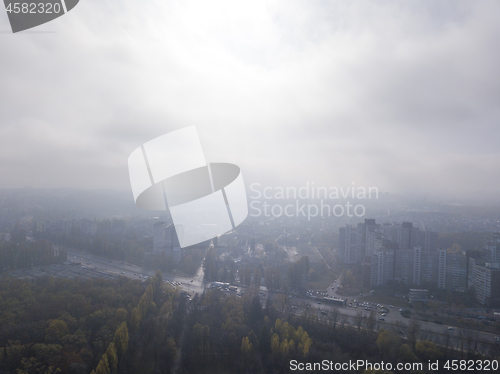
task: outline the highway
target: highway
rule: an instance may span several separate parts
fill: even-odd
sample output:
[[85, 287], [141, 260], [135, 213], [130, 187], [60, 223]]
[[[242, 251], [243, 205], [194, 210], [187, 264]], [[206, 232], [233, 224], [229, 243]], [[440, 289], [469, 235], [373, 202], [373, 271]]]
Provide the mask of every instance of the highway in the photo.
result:
[[[95, 255], [78, 251], [73, 249], [68, 249], [67, 252], [69, 265], [51, 265], [37, 269], [24, 269], [9, 273], [10, 275], [22, 278], [49, 275], [60, 276], [70, 278], [94, 278], [98, 277], [113, 278], [123, 276], [133, 279], [143, 280], [154, 275], [155, 271], [149, 270], [121, 261], [111, 260]], [[311, 297], [304, 297], [293, 295], [287, 295], [287, 305], [292, 308], [293, 314], [302, 315], [307, 309], [315, 311], [319, 319], [326, 319], [333, 313], [334, 307], [341, 316], [349, 317], [349, 323], [353, 326], [357, 314], [361, 312], [364, 317], [368, 317], [371, 312], [360, 305], [356, 307], [354, 302], [351, 307], [336, 306]], [[498, 337], [493, 334], [453, 326], [450, 330], [449, 326], [419, 320], [421, 332], [430, 334], [449, 335], [457, 339], [462, 335], [477, 334], [480, 339], [490, 343], [499, 343]], [[202, 263], [193, 277], [183, 277], [162, 273], [164, 281], [176, 282], [179, 288], [193, 296], [196, 293], [201, 295], [208, 286], [205, 281]], [[391, 327], [397, 331], [401, 330], [400, 324], [404, 326], [409, 324], [409, 320], [400, 314], [398, 307], [390, 307], [386, 304], [385, 309], [389, 310], [383, 317], [381, 307], [371, 306], [372, 310], [375, 314], [378, 328]], [[264, 287], [260, 287], [260, 297], [264, 302], [269, 296], [277, 306], [280, 302], [278, 297], [279, 293], [271, 293]], [[338, 296], [336, 292], [339, 279], [322, 292], [329, 297]], [[245, 291], [246, 287], [238, 286], [238, 293]], [[354, 298], [358, 299], [363, 296], [349, 297], [349, 301], [353, 301]], [[324, 297], [324, 295], [315, 295], [317, 297]]]
[[[102, 274], [113, 277], [123, 276], [134, 279], [144, 280], [148, 277], [152, 277], [157, 271], [147, 270], [138, 266], [121, 261], [113, 260], [109, 260], [99, 256], [82, 252], [72, 249], [67, 249], [67, 259], [69, 262], [76, 263], [81, 267], [82, 271], [89, 273]], [[163, 281], [170, 281], [180, 283], [179, 287], [188, 292], [202, 294], [205, 288], [203, 266], [200, 267], [194, 277], [183, 277], [175, 276], [170, 274], [162, 273]]]

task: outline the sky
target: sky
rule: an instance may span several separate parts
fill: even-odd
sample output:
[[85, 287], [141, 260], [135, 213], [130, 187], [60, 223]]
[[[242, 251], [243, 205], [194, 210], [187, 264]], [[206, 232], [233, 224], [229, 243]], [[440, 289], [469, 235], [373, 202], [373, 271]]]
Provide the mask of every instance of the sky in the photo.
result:
[[195, 124], [208, 162], [230, 162], [240, 166], [247, 187], [253, 183], [272, 186], [300, 186], [312, 181], [318, 186], [374, 186], [386, 192], [455, 196], [483, 195], [500, 198], [500, 72], [500, 3], [496, 1], [337, 1], [255, 0], [251, 1], [83, 0], [71, 11], [55, 21], [12, 35], [6, 12], [0, 10], [0, 188], [33, 187], [59, 187], [131, 190], [126, 160], [133, 150], [157, 136]]

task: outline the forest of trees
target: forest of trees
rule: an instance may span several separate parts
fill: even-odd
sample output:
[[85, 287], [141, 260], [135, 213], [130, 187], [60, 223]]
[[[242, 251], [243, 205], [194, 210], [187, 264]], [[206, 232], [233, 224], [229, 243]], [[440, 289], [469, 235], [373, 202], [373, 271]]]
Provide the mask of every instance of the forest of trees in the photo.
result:
[[27, 241], [26, 231], [18, 224], [11, 231], [11, 236], [9, 241], [0, 241], [0, 271], [5, 269], [10, 270], [25, 268], [30, 268], [34, 266], [40, 266], [64, 262], [67, 258], [67, 254], [65, 248], [59, 248], [55, 250], [51, 243], [46, 240], [42, 239], [31, 241]]
[[461, 336], [458, 343], [422, 333], [418, 320], [413, 320], [394, 329], [380, 329], [374, 314], [366, 318], [361, 314], [349, 319], [335, 310], [319, 317], [315, 310], [307, 308], [301, 316], [292, 315], [290, 308], [281, 308], [269, 300], [262, 304], [256, 288], [250, 289], [242, 298], [214, 289], [193, 297], [178, 289], [174, 289], [162, 281], [161, 272], [158, 273], [146, 283], [121, 277], [116, 280], [68, 280], [46, 277], [33, 281], [8, 278], [0, 279], [0, 373], [30, 374], [35, 373], [103, 374], [124, 373], [283, 373], [288, 372], [291, 358], [305, 362], [329, 360], [336, 362], [364, 359], [374, 362], [426, 362], [431, 359], [453, 359], [500, 358], [499, 344], [488, 344], [473, 334]]

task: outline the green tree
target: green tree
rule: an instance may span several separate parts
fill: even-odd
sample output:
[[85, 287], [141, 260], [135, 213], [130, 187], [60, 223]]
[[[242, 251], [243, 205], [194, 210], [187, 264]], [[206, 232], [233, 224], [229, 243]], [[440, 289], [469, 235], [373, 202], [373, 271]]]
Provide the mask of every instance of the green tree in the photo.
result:
[[418, 360], [417, 356], [413, 353], [412, 349], [410, 348], [408, 344], [402, 344], [398, 349], [398, 355], [400, 359], [404, 362], [417, 362]]
[[415, 352], [422, 360], [423, 361], [427, 361], [429, 360], [434, 361], [442, 357], [441, 351], [439, 349], [433, 342], [426, 340], [422, 341], [418, 341], [416, 344], [415, 348]]
[[50, 320], [47, 328], [45, 332], [46, 334], [45, 338], [47, 342], [52, 343], [56, 343], [61, 342], [62, 338], [68, 334], [69, 332], [67, 324], [64, 321], [57, 319], [53, 320]]
[[246, 338], [245, 336], [242, 340], [241, 349], [240, 347], [241, 352], [245, 355], [249, 355], [251, 352], [253, 348], [252, 344], [251, 344], [248, 335]]
[[98, 374], [109, 374], [111, 373], [110, 370], [108, 359], [106, 354], [104, 354], [98, 364], [95, 370], [95, 373]]
[[391, 358], [396, 356], [398, 351], [399, 343], [399, 337], [391, 331], [382, 329], [379, 333], [376, 343], [381, 353], [384, 357], [389, 357]]
[[118, 360], [121, 361], [126, 352], [128, 348], [129, 338], [128, 330], [126, 322], [124, 321], [115, 332], [114, 339], [114, 345], [116, 349], [117, 353]]
[[117, 369], [118, 361], [117, 350], [116, 350], [114, 342], [111, 342], [105, 354], [107, 358], [109, 365], [110, 371], [111, 373], [115, 373]]

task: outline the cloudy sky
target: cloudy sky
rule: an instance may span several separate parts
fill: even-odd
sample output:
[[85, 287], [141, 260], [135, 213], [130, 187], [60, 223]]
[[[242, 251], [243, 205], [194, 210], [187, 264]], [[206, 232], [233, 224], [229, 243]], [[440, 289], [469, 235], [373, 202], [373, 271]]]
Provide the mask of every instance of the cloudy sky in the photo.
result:
[[130, 189], [127, 167], [127, 156], [141, 144], [167, 132], [196, 124], [208, 162], [231, 162], [241, 166], [247, 186], [254, 182], [276, 186], [302, 185], [309, 181], [326, 186], [373, 185], [384, 191], [463, 195], [480, 192], [494, 196], [500, 189], [500, 21], [500, 1], [309, 1], [129, 0], [83, 0], [65, 16], [26, 32], [11, 34], [6, 12], [0, 10], [0, 188], [32, 186]]

